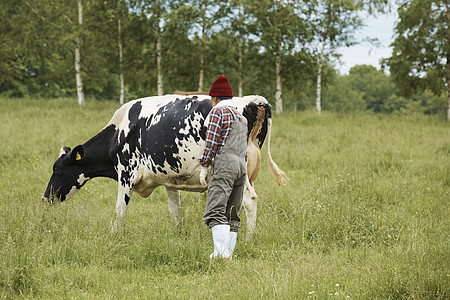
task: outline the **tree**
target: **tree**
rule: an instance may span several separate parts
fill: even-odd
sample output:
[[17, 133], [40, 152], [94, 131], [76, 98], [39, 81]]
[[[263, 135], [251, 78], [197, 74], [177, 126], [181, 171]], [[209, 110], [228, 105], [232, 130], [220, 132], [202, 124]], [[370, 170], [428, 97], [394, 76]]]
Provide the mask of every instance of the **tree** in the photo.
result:
[[162, 48], [164, 55], [164, 59], [163, 63], [164, 67], [167, 71], [165, 74], [165, 86], [166, 90], [171, 91], [177, 90], [194, 91], [198, 89], [197, 75], [198, 65], [198, 51], [195, 51], [197, 48], [192, 39], [191, 29], [196, 21], [194, 15], [192, 7], [186, 6], [184, 2], [177, 3], [171, 2], [169, 7], [170, 11], [165, 20], [164, 30], [162, 33], [164, 41]]
[[[76, 88], [78, 99], [78, 103], [80, 106], [84, 106], [84, 94], [81, 67], [81, 42], [83, 19], [83, 7], [82, 0], [77, 0], [77, 9], [74, 11], [72, 2], [67, 6], [61, 6], [66, 4], [64, 3], [47, 2], [41, 3], [37, 6], [29, 0], [23, 0], [23, 2], [29, 9], [30, 13], [39, 18], [46, 24], [53, 28], [52, 33], [53, 37], [56, 31], [56, 36], [64, 36], [69, 43], [73, 43], [74, 51], [74, 62], [75, 70]], [[42, 8], [43, 11], [37, 9], [36, 7]]]
[[97, 95], [101, 93], [103, 97], [108, 97], [115, 98], [117, 94], [117, 88], [115, 85], [116, 77], [118, 72], [119, 90], [119, 103], [124, 105], [125, 93], [125, 80], [124, 57], [124, 36], [127, 35], [127, 29], [129, 22], [129, 11], [125, 0], [91, 0], [91, 10], [95, 13], [95, 17], [92, 15], [88, 15], [90, 21], [85, 31], [89, 31], [90, 35], [95, 37], [94, 41], [88, 41], [93, 43], [97, 46], [95, 52], [100, 52], [104, 60], [101, 68], [108, 70], [108, 74], [103, 76], [109, 78], [105, 85], [100, 85], [102, 89], [100, 93], [96, 92]]
[[[374, 66], [368, 65], [358, 65], [351, 68], [347, 77], [347, 79], [350, 83], [353, 89], [362, 95], [362, 98], [365, 103], [365, 109], [372, 110], [375, 112], [390, 112], [394, 111], [392, 101], [393, 103], [396, 90], [394, 85], [388, 76], [382, 70], [377, 70]], [[402, 107], [398, 107], [396, 110], [400, 109]], [[388, 104], [388, 99], [390, 100]]]
[[355, 87], [354, 83], [351, 77], [351, 75], [347, 76], [341, 76], [337, 74], [337, 77], [333, 83], [329, 85], [323, 92], [323, 109], [328, 110], [335, 111], [339, 113], [345, 113], [355, 111], [362, 111], [366, 109], [367, 105], [364, 99], [364, 95], [362, 91]]
[[147, 18], [151, 19], [151, 24], [154, 29], [154, 34], [156, 39], [155, 44], [155, 49], [154, 49], [156, 57], [157, 83], [156, 87], [157, 91], [157, 95], [164, 95], [164, 83], [163, 68], [162, 33], [161, 23], [164, 23], [165, 15], [165, 10], [164, 1], [160, 0], [137, 0], [135, 4], [135, 9], [142, 12]]
[[243, 55], [244, 57], [243, 49], [244, 45], [243, 45], [246, 32], [245, 25], [243, 21], [244, 19], [245, 9], [244, 11], [245, 6], [242, 0], [231, 0], [229, 4], [230, 5], [229, 10], [228, 22], [230, 23], [228, 26], [232, 31], [236, 33], [237, 37], [238, 57], [238, 96], [241, 97], [243, 96]]
[[[83, 106], [85, 105], [84, 96], [83, 85], [81, 73], [81, 62], [80, 45], [80, 41], [78, 36], [75, 40], [75, 62], [76, 82], [77, 94], [78, 98], [78, 102], [79, 106]], [[78, 0], [78, 26], [81, 27], [83, 23], [83, 10], [82, 1]], [[69, 21], [70, 23], [70, 19], [66, 19]]]
[[326, 56], [325, 52], [328, 47], [328, 54], [332, 54], [338, 47], [345, 46], [350, 46], [360, 42], [355, 39], [354, 32], [363, 26], [363, 22], [361, 12], [366, 11], [370, 14], [377, 12], [384, 12], [388, 4], [388, 0], [376, 0], [372, 1], [352, 0], [319, 0], [316, 9], [315, 13], [318, 17], [314, 22], [318, 38], [321, 42], [321, 46], [318, 65], [316, 93], [316, 110], [319, 114], [321, 110], [321, 88], [322, 72]]
[[275, 57], [275, 95], [276, 111], [279, 116], [283, 110], [282, 89], [282, 59], [283, 55], [290, 52], [295, 46], [299, 47], [298, 51], [302, 51], [309, 43], [312, 37], [307, 20], [311, 12], [307, 5], [303, 1], [265, 0], [249, 0], [247, 7], [253, 20], [252, 28], [254, 34], [260, 39], [260, 43], [268, 53]]
[[225, 11], [227, 3], [220, 0], [191, 0], [189, 1], [183, 1], [184, 4], [191, 13], [191, 18], [193, 19], [192, 28], [200, 34], [199, 38], [196, 33], [195, 40], [199, 39], [198, 53], [199, 60], [198, 65], [199, 65], [198, 86], [197, 90], [202, 92], [204, 88], [205, 74], [207, 62], [205, 62], [207, 39], [210, 37], [215, 26], [221, 22], [227, 15]]
[[448, 102], [448, 106], [447, 117], [450, 121], [450, 10], [448, 1], [420, 0], [412, 0], [406, 2], [399, 7], [398, 12], [400, 20], [395, 27], [395, 39], [391, 46], [393, 46], [393, 52], [391, 57], [387, 61], [392, 77], [398, 88], [401, 94], [407, 97], [429, 90], [436, 95], [443, 94], [447, 88]]
[[118, 46], [119, 54], [120, 84], [120, 92], [119, 101], [120, 105], [124, 105], [124, 94], [125, 86], [124, 82], [123, 61], [123, 54], [122, 33], [122, 19], [118, 17], [117, 23], [118, 21]]
[[27, 21], [25, 17], [26, 14], [25, 7], [21, 1], [1, 1], [0, 4], [0, 35], [0, 92], [6, 92], [14, 96], [22, 96], [27, 93], [27, 88], [23, 80], [29, 76], [27, 67], [39, 54], [28, 51], [33, 48], [35, 40], [33, 27], [39, 25], [33, 20]]
[[156, 42], [157, 69], [158, 72], [157, 77], [157, 92], [158, 96], [162, 96], [164, 94], [163, 89], [163, 82], [162, 61], [162, 54], [161, 45], [162, 41], [160, 24], [161, 20], [161, 8], [160, 1], [156, 0], [155, 5], [155, 24], [157, 41]]

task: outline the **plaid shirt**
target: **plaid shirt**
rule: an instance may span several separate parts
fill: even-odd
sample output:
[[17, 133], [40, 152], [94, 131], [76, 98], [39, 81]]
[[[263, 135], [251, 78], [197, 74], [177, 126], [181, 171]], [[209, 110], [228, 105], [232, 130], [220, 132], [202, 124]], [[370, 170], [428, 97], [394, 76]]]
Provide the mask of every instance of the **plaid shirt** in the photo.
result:
[[231, 112], [231, 109], [240, 122], [241, 122], [243, 115], [233, 107], [229, 106], [222, 106], [220, 107], [214, 107], [211, 111], [209, 115], [209, 121], [207, 125], [207, 130], [204, 150], [202, 156], [199, 160], [200, 164], [203, 165], [205, 164], [210, 165], [215, 155], [218, 151], [221, 151], [230, 132], [232, 128], [235, 118]]

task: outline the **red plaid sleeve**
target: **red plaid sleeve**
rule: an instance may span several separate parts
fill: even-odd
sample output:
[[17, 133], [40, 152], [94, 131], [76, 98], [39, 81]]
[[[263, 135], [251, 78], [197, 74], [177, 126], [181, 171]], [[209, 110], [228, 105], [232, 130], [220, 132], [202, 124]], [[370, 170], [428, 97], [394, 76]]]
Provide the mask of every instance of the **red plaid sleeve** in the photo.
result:
[[217, 152], [221, 150], [224, 146], [224, 142], [228, 136], [232, 128], [234, 120], [234, 117], [231, 111], [232, 109], [235, 115], [241, 118], [241, 116], [238, 111], [233, 108], [224, 106], [226, 107], [213, 108], [210, 115], [210, 118], [206, 135], [205, 146], [202, 157], [198, 160], [202, 165], [205, 164], [209, 165]]
[[205, 164], [205, 163], [209, 165], [211, 163], [212, 159], [217, 151], [220, 141], [221, 125], [222, 121], [221, 115], [219, 109], [213, 108], [210, 114], [210, 117], [206, 135], [204, 151], [202, 156], [199, 160], [200, 164]]

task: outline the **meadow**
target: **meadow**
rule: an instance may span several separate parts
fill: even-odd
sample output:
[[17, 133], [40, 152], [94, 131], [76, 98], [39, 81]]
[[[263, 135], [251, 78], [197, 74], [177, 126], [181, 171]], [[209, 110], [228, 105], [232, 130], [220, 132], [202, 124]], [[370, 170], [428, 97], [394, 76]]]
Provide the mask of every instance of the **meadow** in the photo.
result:
[[259, 198], [256, 237], [247, 241], [244, 214], [233, 261], [224, 263], [208, 260], [212, 249], [211, 231], [201, 222], [206, 200], [205, 194], [182, 192], [181, 222], [177, 226], [169, 213], [165, 190], [159, 187], [148, 199], [133, 195], [125, 222], [119, 233], [111, 234], [117, 188], [116, 181], [100, 178], [90, 181], [73, 199], [51, 206], [40, 202], [61, 147], [82, 144], [101, 130], [118, 107], [117, 103], [88, 100], [85, 109], [78, 108], [75, 99], [36, 100], [0, 98], [0, 298], [57, 299], [323, 299], [450, 299], [450, 293], [450, 200], [450, 124], [444, 120], [428, 116], [396, 116], [368, 114], [346, 114], [303, 112], [287, 112], [273, 120], [271, 147], [272, 157], [291, 179], [286, 187], [277, 187], [266, 163], [264, 150], [262, 170], [255, 184]]

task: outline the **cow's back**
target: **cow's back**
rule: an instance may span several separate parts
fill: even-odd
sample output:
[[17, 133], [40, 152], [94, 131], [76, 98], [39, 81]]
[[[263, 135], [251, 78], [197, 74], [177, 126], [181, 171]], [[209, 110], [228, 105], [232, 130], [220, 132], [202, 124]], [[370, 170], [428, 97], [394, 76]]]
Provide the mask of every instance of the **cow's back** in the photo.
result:
[[118, 169], [129, 175], [131, 181], [136, 183], [142, 180], [153, 186], [162, 185], [171, 186], [176, 188], [185, 189], [192, 184], [191, 179], [197, 171], [199, 165], [197, 160], [203, 149], [206, 132], [204, 121], [212, 106], [208, 97], [166, 95], [161, 97], [150, 97], [131, 101], [117, 110], [109, 124], [114, 124], [117, 129], [116, 139], [113, 144], [115, 148], [113, 152], [117, 162]]
[[[134, 177], [136, 181], [144, 178], [154, 185], [163, 185], [186, 189], [196, 181], [200, 166], [197, 159], [201, 157], [205, 141], [206, 131], [204, 121], [212, 106], [209, 96], [201, 95], [188, 96], [172, 95], [165, 95], [138, 99], [127, 103], [117, 110], [108, 125], [115, 124], [117, 131], [113, 145], [118, 169], [128, 169], [127, 173], [138, 172]], [[255, 106], [268, 105], [267, 100], [259, 96], [248, 96], [241, 98], [237, 97], [233, 98], [240, 112], [244, 114], [249, 121], [249, 133], [254, 123], [251, 115], [259, 112], [251, 110], [249, 106]]]

